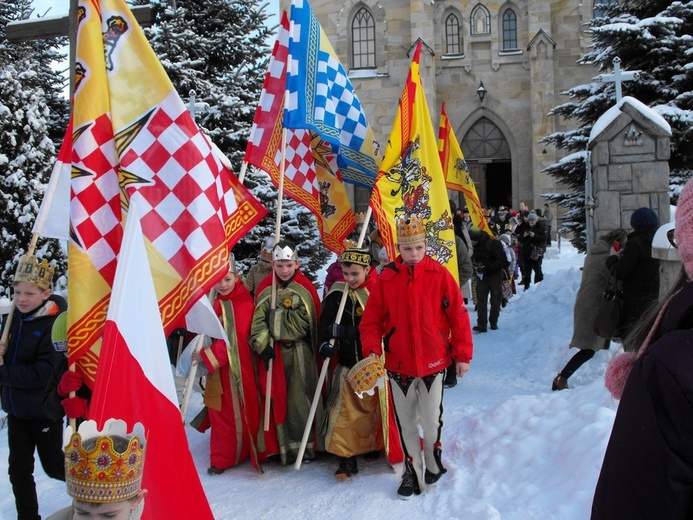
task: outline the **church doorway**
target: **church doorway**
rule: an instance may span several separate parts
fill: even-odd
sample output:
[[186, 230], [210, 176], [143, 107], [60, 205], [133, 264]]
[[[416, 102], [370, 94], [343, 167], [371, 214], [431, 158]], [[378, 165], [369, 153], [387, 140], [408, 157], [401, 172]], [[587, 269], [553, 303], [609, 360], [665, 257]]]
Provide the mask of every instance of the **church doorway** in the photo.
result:
[[486, 195], [486, 206], [497, 208], [500, 206], [512, 207], [512, 191], [511, 164], [508, 160], [504, 162], [495, 162], [487, 164], [485, 169]]
[[475, 183], [481, 204], [486, 208], [504, 205], [510, 207], [513, 199], [512, 166], [510, 148], [503, 134], [496, 124], [486, 117], [480, 117], [467, 132], [462, 140], [461, 147], [470, 170], [471, 175]]

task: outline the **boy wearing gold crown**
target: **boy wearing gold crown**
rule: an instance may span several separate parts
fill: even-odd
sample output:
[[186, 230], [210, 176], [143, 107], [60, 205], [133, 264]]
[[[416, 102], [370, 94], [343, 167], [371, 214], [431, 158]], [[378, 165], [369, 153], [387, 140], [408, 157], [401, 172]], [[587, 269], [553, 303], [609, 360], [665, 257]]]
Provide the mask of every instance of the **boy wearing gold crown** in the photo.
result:
[[244, 278], [243, 283], [251, 295], [255, 295], [258, 287], [262, 280], [272, 272], [271, 261], [272, 250], [274, 245], [274, 237], [268, 237], [263, 244], [258, 259], [257, 263], [250, 268]]
[[[258, 378], [261, 392], [264, 400], [269, 361], [273, 360], [271, 387], [271, 403], [270, 432], [260, 431], [257, 447], [263, 458], [279, 453], [282, 465], [293, 463], [297, 456], [317, 383], [317, 325], [319, 317], [319, 299], [313, 284], [300, 270], [297, 247], [289, 241], [281, 240], [272, 250], [272, 264], [276, 280], [276, 307], [272, 309], [272, 275], [265, 278], [258, 288], [249, 341], [251, 346], [263, 361], [258, 367]], [[314, 452], [323, 446], [315, 431], [307, 444], [305, 455], [308, 460], [314, 458]], [[319, 404], [316, 416], [316, 424], [321, 424], [322, 408]]]
[[144, 506], [144, 498], [147, 492], [141, 489], [145, 455], [144, 428], [139, 422], [128, 435], [125, 422], [109, 418], [102, 431], [97, 430], [95, 421], [87, 421], [81, 424], [78, 431], [73, 433], [72, 428], [68, 427], [64, 434], [65, 448], [64, 463], [68, 494], [74, 499], [72, 505], [53, 514], [46, 520], [72, 520], [76, 518], [83, 519], [140, 520]]
[[[385, 351], [385, 367], [388, 373], [396, 420], [401, 434], [405, 457], [404, 470], [398, 492], [399, 497], [406, 500], [419, 493], [425, 484], [434, 484], [446, 471], [442, 463], [441, 450], [443, 380], [446, 368], [454, 359], [458, 377], [463, 377], [469, 367], [473, 350], [469, 318], [457, 283], [448, 270], [426, 254], [425, 226], [419, 215], [397, 220], [397, 249], [400, 255], [382, 270], [372, 291], [359, 328], [364, 356], [380, 356]], [[423, 432], [423, 457], [420, 443], [419, 426]]]
[[48, 476], [60, 480], [65, 480], [62, 447], [63, 411], [61, 406], [47, 406], [55, 401], [48, 398], [57, 386], [64, 355], [53, 347], [51, 332], [54, 321], [67, 306], [63, 298], [51, 294], [51, 285], [54, 269], [44, 260], [40, 263], [35, 256], [21, 256], [13, 283], [13, 300], [15, 307], [6, 348], [0, 370], [0, 385], [2, 389], [2, 407], [8, 415], [9, 476], [15, 498], [18, 519], [27, 520], [40, 519], [35, 483], [33, 478], [34, 462], [34, 452], [37, 451], [43, 468]]
[[[327, 359], [336, 355], [338, 363], [335, 369], [327, 404], [328, 420], [325, 441], [325, 450], [339, 457], [339, 465], [334, 478], [343, 479], [358, 473], [356, 456], [364, 454], [370, 459], [377, 458], [378, 453], [383, 447], [383, 434], [381, 426], [379, 394], [375, 393], [359, 398], [346, 381], [347, 372], [363, 358], [358, 328], [374, 279], [370, 277], [370, 254], [365, 250], [353, 247], [345, 250], [340, 256], [341, 265], [344, 281], [334, 283], [323, 302], [318, 334], [321, 343], [320, 354]], [[349, 292], [340, 322], [336, 324], [336, 319], [344, 290]], [[333, 345], [328, 341], [332, 338], [336, 338]]]
[[253, 301], [248, 291], [240, 281], [234, 257], [231, 253], [229, 270], [225, 277], [215, 286], [216, 296], [213, 306], [227, 333], [229, 347], [223, 340], [217, 340], [208, 347], [193, 353], [193, 359], [204, 362], [209, 372], [206, 381], [204, 402], [207, 407], [211, 426], [210, 445], [210, 466], [207, 471], [211, 475], [217, 475], [249, 458], [258, 469], [254, 443], [260, 424], [260, 414], [258, 390], [248, 338], [254, 309]]

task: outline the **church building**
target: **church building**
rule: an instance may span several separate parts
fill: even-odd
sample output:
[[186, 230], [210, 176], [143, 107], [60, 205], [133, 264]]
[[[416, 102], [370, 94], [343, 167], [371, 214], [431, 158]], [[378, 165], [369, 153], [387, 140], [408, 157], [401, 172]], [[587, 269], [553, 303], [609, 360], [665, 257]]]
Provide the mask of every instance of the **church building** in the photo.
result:
[[[547, 135], [576, 127], [576, 121], [566, 122], [548, 114], [552, 107], [570, 100], [562, 92], [587, 82], [598, 73], [595, 68], [576, 63], [588, 51], [591, 40], [585, 24], [617, 0], [508, 0], [504, 1], [430, 0], [309, 0], [314, 12], [348, 72], [378, 141], [383, 147], [387, 143], [417, 39], [423, 42], [420, 69], [435, 133], [443, 102], [468, 164], [484, 207], [506, 205], [516, 208], [523, 202], [530, 208], [541, 207], [544, 202], [540, 194], [563, 190], [542, 170], [562, 156], [552, 147], [539, 142]], [[361, 210], [367, 206], [370, 193], [356, 189], [355, 197], [356, 209]], [[460, 205], [458, 194], [451, 191], [453, 200]]]

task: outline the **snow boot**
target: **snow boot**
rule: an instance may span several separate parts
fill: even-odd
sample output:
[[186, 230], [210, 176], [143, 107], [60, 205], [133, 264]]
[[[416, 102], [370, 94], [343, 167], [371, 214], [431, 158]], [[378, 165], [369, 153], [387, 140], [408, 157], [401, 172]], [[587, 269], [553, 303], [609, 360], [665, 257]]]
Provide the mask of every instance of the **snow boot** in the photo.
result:
[[559, 373], [554, 379], [552, 383], [552, 391], [562, 390], [570, 388], [569, 387], [567, 378], [563, 377]]
[[225, 469], [220, 469], [213, 466], [210, 466], [207, 471], [208, 475], [215, 476], [223, 474], [225, 471]]
[[418, 482], [411, 460], [407, 459], [405, 462], [405, 470], [402, 476], [401, 483], [397, 492], [398, 497], [403, 500], [409, 500], [412, 496], [421, 494]]
[[335, 473], [335, 478], [340, 480], [348, 478], [358, 473], [358, 469], [356, 459], [355, 457], [340, 457], [337, 471]]

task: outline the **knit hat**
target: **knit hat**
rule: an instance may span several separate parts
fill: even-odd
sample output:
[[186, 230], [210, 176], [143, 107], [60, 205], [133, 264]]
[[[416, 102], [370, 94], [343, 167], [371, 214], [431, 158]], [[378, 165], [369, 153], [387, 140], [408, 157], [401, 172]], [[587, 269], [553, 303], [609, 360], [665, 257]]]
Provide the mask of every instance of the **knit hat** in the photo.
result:
[[499, 240], [500, 240], [510, 247], [511, 244], [511, 236], [506, 233], [504, 233], [499, 236]]
[[538, 215], [534, 212], [530, 212], [527, 218], [528, 221], [538, 221], [539, 219]]
[[643, 207], [634, 211], [631, 216], [630, 225], [635, 230], [654, 228], [659, 227], [659, 220], [657, 215], [651, 208]]
[[675, 238], [679, 254], [683, 263], [689, 279], [693, 280], [693, 180], [689, 180], [680, 193], [676, 210], [675, 223]]

